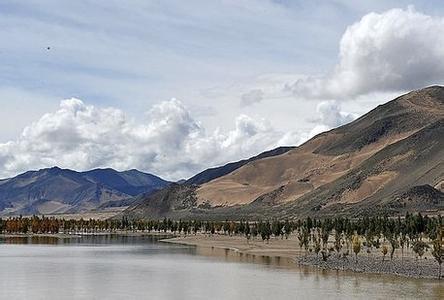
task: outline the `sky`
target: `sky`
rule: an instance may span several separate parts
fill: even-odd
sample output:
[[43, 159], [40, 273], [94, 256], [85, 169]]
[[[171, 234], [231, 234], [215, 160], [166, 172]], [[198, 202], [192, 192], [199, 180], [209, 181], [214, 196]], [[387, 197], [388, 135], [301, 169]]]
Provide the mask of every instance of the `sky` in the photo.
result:
[[110, 167], [120, 170], [136, 168], [172, 180], [186, 178], [206, 168], [249, 157], [278, 146], [298, 145], [318, 133], [344, 124], [405, 92], [434, 84], [444, 84], [444, 3], [440, 1], [312, 1], [284, 0], [120, 1], [0, 0], [0, 163], [0, 178], [14, 176], [24, 171], [54, 166], [79, 170]]

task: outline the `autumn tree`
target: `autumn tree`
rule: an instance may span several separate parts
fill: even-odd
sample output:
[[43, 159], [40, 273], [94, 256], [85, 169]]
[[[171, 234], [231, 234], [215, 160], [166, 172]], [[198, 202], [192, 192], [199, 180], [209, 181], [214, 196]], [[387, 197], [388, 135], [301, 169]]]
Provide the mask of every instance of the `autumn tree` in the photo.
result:
[[352, 240], [352, 245], [353, 251], [355, 254], [356, 263], [358, 260], [358, 255], [361, 250], [361, 241], [359, 236], [357, 235], [355, 235]]

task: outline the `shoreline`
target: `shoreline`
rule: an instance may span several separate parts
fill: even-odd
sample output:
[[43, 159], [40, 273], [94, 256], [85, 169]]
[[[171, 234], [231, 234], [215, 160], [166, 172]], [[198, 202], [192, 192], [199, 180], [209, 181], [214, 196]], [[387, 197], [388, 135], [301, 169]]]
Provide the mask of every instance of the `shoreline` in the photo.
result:
[[0, 238], [41, 238], [39, 237], [46, 238], [57, 238], [61, 239], [68, 238], [79, 238], [87, 236], [101, 236], [112, 235], [129, 236], [127, 237], [136, 236], [168, 236], [174, 239], [175, 235], [169, 232], [143, 232], [121, 231], [117, 231], [115, 232], [103, 232], [85, 233], [79, 232], [50, 234], [52, 233], [36, 233], [38, 234], [30, 233], [11, 233], [13, 234], [6, 233], [0, 234]]
[[294, 264], [293, 267], [299, 267], [303, 266], [318, 269], [334, 271], [352, 272], [356, 273], [397, 276], [417, 279], [438, 280], [438, 263], [432, 258], [428, 257], [418, 260], [408, 254], [401, 258], [397, 255], [391, 260], [388, 256], [383, 260], [383, 256], [376, 252], [369, 255], [363, 251], [358, 256], [357, 263], [354, 256], [350, 256], [348, 259], [340, 258], [335, 252], [325, 261], [322, 260], [320, 253], [318, 257], [313, 253], [305, 253], [298, 245], [294, 237], [287, 240], [277, 239], [272, 238], [268, 244], [259, 239], [247, 241], [245, 237], [218, 235], [209, 236], [201, 234], [169, 238], [160, 240], [161, 242], [192, 246], [199, 248], [219, 249], [241, 254], [241, 255], [264, 256], [274, 259], [284, 258], [289, 260]]
[[240, 244], [237, 237], [229, 237], [229, 239], [237, 239], [230, 242], [226, 242], [226, 243], [214, 240], [214, 237], [205, 237], [205, 240], [198, 238], [192, 235], [167, 238], [160, 240], [160, 242], [182, 245], [224, 250], [228, 250], [237, 253], [248, 255], [263, 256], [267, 256], [271, 258], [283, 258], [290, 259], [297, 264], [297, 259], [300, 255], [300, 250], [280, 247], [279, 248], [261, 247], [257, 247], [256, 242], [260, 240], [252, 241], [247, 245], [245, 237], [244, 239], [244, 245]]

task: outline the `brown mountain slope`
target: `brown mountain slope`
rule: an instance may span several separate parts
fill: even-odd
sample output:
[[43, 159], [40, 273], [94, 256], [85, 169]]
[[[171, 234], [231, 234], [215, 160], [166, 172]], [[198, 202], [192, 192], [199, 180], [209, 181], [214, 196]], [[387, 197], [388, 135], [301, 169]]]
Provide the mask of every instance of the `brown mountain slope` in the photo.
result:
[[[319, 215], [334, 215], [339, 213], [349, 215], [358, 215], [376, 213], [403, 213], [407, 210], [412, 211], [442, 211], [444, 207], [444, 201], [438, 197], [433, 205], [422, 205], [420, 199], [425, 198], [432, 201], [433, 195], [439, 195], [440, 191], [432, 187], [444, 179], [444, 120], [442, 119], [426, 127], [414, 134], [385, 148], [374, 155], [345, 175], [291, 203], [280, 207], [278, 214], [289, 215], [295, 214], [302, 215], [309, 215], [315, 213]], [[429, 189], [418, 189], [417, 186], [429, 185]], [[414, 191], [413, 195], [408, 193]]]
[[[280, 194], [279, 202], [285, 202], [293, 200], [325, 184], [333, 181], [346, 173], [388, 145], [407, 137], [423, 127], [443, 117], [444, 111], [444, 89], [439, 87], [433, 87], [410, 93], [378, 107], [359, 119], [349, 124], [331, 131], [318, 135], [301, 146], [280, 156], [254, 161], [231, 173], [201, 186], [197, 191], [198, 204], [207, 202], [213, 206], [220, 205], [244, 204], [249, 203], [261, 195], [272, 191], [282, 186], [286, 187], [284, 192]], [[375, 184], [379, 186], [378, 182], [391, 176], [385, 173], [381, 178], [374, 178]]]
[[[407, 197], [401, 197], [415, 186], [428, 185], [439, 193], [444, 181], [444, 87], [434, 86], [406, 94], [378, 107], [351, 123], [316, 136], [299, 147], [284, 154], [251, 162], [228, 174], [197, 187], [187, 187], [187, 194], [192, 195], [193, 201], [188, 201], [188, 206], [181, 205], [181, 192], [175, 196], [169, 195], [168, 206], [160, 215], [177, 216], [252, 217], [271, 216], [330, 215], [340, 213], [351, 215], [362, 214], [381, 210], [396, 213], [415, 208], [426, 210], [423, 206], [414, 205], [420, 200], [406, 202]], [[149, 215], [154, 205], [147, 198], [143, 206], [130, 208], [133, 213], [138, 210], [138, 215]], [[442, 200], [434, 204], [432, 200], [426, 209], [442, 209]], [[164, 198], [158, 195], [156, 205]], [[427, 190], [429, 196], [435, 194]]]

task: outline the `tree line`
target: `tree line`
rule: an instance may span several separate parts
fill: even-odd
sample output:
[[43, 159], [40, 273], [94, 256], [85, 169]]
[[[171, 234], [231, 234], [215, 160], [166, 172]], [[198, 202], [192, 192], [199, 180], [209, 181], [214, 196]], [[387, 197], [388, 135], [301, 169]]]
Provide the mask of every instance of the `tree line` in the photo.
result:
[[243, 236], [248, 240], [259, 238], [268, 243], [271, 237], [285, 239], [292, 233], [296, 234], [300, 248], [307, 252], [312, 252], [326, 260], [332, 255], [336, 255], [346, 258], [353, 253], [356, 261], [361, 252], [381, 251], [384, 260], [387, 254], [392, 260], [396, 249], [401, 249], [401, 259], [403, 258], [405, 249], [411, 249], [419, 260], [430, 248], [432, 255], [439, 265], [439, 277], [441, 277], [441, 265], [444, 258], [443, 239], [443, 225], [441, 216], [433, 217], [407, 213], [404, 217], [393, 218], [376, 216], [372, 217], [354, 218], [341, 217], [318, 219], [308, 217], [304, 219], [292, 220], [233, 221], [172, 220], [165, 218], [161, 220], [131, 220], [127, 218], [102, 220], [92, 219], [71, 219], [67, 220], [43, 216], [0, 218], [0, 233], [11, 233], [58, 234], [113, 232], [120, 231], [167, 232], [175, 234], [219, 234]]

